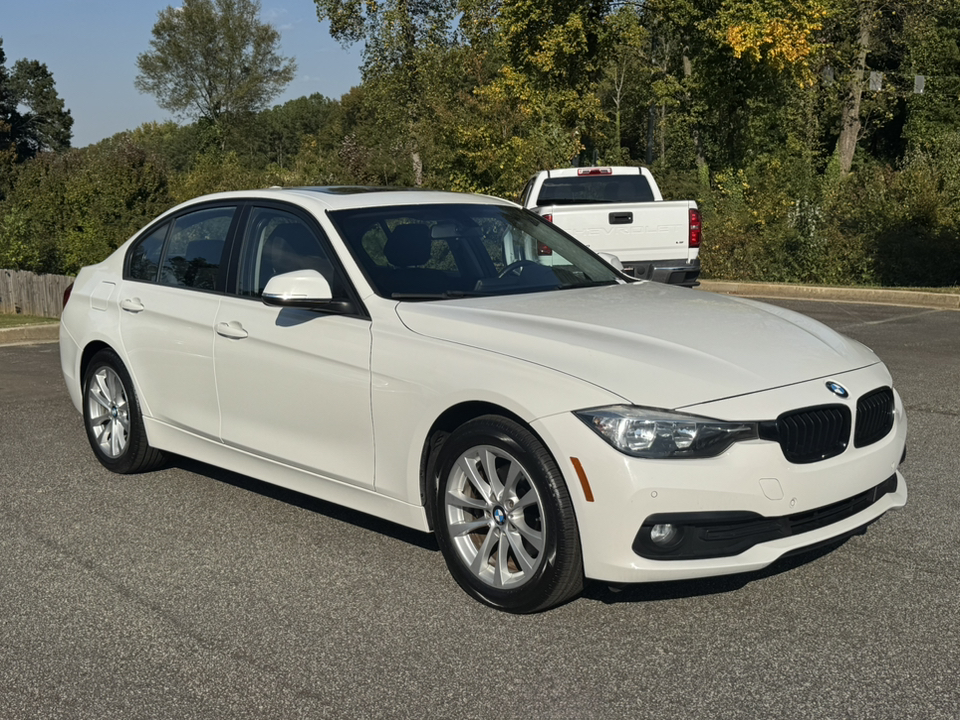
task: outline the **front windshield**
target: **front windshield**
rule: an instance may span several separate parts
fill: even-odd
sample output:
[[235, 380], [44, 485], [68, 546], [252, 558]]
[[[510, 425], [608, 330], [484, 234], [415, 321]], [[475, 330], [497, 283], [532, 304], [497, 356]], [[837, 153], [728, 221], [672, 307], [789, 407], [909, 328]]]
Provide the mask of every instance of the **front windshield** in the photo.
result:
[[480, 295], [494, 295], [564, 289], [620, 283], [620, 276], [596, 256], [532, 213], [515, 207], [489, 204], [423, 204], [341, 210], [329, 213], [341, 236], [380, 296], [394, 299], [424, 300]]

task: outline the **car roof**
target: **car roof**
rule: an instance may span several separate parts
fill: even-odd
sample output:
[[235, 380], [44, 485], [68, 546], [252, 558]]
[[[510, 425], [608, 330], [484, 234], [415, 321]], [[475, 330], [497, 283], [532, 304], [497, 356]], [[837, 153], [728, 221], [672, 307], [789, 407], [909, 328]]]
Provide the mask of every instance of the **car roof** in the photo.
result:
[[384, 206], [463, 203], [515, 205], [509, 201], [491, 196], [414, 188], [404, 188], [369, 186], [319, 186], [315, 187], [279, 187], [218, 193], [198, 197], [181, 204], [179, 208], [201, 203], [222, 200], [259, 199], [287, 201], [301, 206], [318, 210], [335, 210]]

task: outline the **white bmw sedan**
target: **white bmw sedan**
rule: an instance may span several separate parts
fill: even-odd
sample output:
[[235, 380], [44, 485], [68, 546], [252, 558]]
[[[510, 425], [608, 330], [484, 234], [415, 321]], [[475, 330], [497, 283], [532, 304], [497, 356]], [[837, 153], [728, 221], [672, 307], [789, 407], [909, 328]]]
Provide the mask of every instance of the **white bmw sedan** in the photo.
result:
[[173, 207], [103, 261], [80, 271], [63, 313], [60, 348], [64, 378], [98, 461], [117, 473], [143, 472], [162, 464], [166, 452], [187, 456], [434, 534], [454, 579], [468, 594], [494, 607], [521, 614], [546, 609], [576, 596], [588, 578], [617, 584], [684, 579], [757, 570], [792, 552], [846, 536], [906, 502], [907, 489], [898, 468], [905, 451], [907, 420], [887, 369], [869, 349], [799, 314], [758, 303], [630, 279], [556, 227], [508, 202], [469, 194], [348, 188], [275, 189], [210, 195]]

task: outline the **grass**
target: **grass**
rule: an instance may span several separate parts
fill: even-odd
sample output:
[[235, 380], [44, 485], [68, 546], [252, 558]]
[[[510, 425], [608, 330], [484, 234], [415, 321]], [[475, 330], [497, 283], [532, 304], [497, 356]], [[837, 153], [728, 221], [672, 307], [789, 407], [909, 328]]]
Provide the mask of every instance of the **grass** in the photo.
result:
[[46, 324], [59, 323], [58, 319], [19, 314], [12, 314], [0, 313], [0, 329], [10, 328], [38, 324]]

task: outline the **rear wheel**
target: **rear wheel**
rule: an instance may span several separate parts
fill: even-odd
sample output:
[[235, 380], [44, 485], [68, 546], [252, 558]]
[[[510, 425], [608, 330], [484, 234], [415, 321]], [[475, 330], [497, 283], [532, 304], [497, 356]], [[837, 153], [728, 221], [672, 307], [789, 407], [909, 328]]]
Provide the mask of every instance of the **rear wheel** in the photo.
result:
[[514, 421], [497, 416], [485, 416], [464, 424], [447, 439], [440, 455], [435, 488], [434, 523], [438, 541], [452, 575], [468, 594], [493, 607], [515, 613], [535, 612], [555, 606], [578, 594], [583, 586], [582, 557], [575, 514], [564, 481], [551, 455], [531, 432]]
[[83, 392], [83, 414], [88, 439], [96, 457], [108, 469], [123, 474], [148, 471], [163, 463], [163, 453], [148, 444], [138, 403], [129, 374], [117, 355], [111, 350], [105, 349], [98, 352], [91, 360], [84, 375]]

